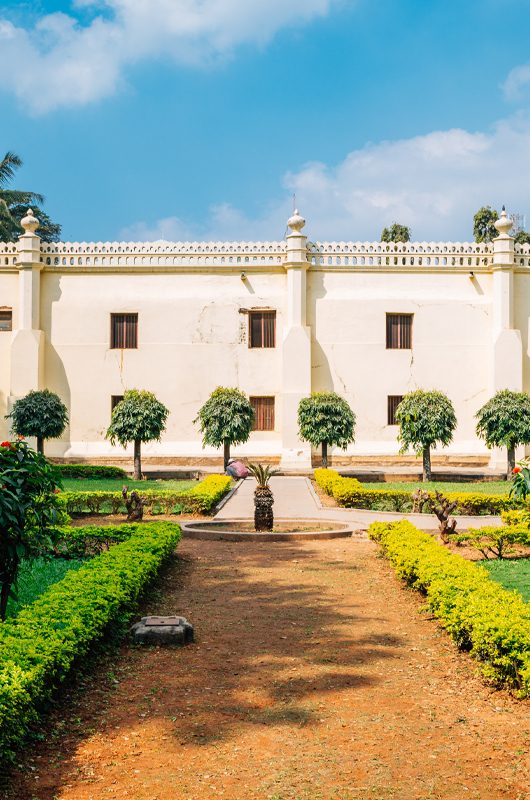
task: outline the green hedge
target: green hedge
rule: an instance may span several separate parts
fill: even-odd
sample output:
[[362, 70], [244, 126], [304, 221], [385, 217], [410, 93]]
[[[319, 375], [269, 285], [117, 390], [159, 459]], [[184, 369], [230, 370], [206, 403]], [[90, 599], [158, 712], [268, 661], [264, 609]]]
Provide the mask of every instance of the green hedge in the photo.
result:
[[[50, 553], [53, 557], [74, 558], [80, 558], [98, 555], [109, 549], [112, 545], [126, 541], [138, 532], [138, 524], [128, 523], [115, 525], [87, 525], [79, 527], [65, 526], [57, 528], [58, 538]], [[143, 523], [143, 525], [164, 525], [163, 521], [153, 523]]]
[[127, 472], [121, 468], [115, 466], [99, 465], [77, 464], [53, 464], [59, 471], [62, 478], [73, 479], [127, 479]]
[[[145, 501], [145, 511], [150, 514], [195, 513], [209, 513], [229, 489], [231, 484], [231, 478], [223, 475], [212, 475], [207, 477], [191, 489], [182, 492], [156, 489], [136, 490], [141, 498]], [[78, 513], [89, 512], [94, 514], [105, 513], [117, 514], [127, 513], [121, 492], [103, 491], [65, 491], [61, 495], [65, 502], [68, 513]]]
[[482, 673], [489, 681], [513, 690], [521, 697], [530, 697], [530, 605], [524, 602], [518, 593], [507, 591], [490, 579], [486, 570], [450, 552], [429, 535], [418, 530], [408, 520], [395, 523], [373, 523], [368, 530], [369, 537], [378, 542], [399, 576], [411, 586], [426, 595], [429, 608], [460, 647], [480, 661]]
[[[338, 472], [328, 469], [317, 469], [314, 474], [316, 482], [324, 492], [333, 496], [341, 506], [371, 510], [385, 510], [401, 512], [410, 512], [413, 507], [412, 493], [404, 490], [369, 489], [364, 487], [358, 480], [340, 476]], [[501, 495], [466, 492], [444, 492], [444, 496], [458, 504], [453, 513], [464, 515], [497, 515], [504, 511], [524, 506], [523, 501], [517, 500], [506, 495]], [[431, 503], [435, 501], [435, 492], [429, 492], [430, 502], [424, 503], [423, 512], [428, 513], [432, 511]]]
[[180, 537], [180, 528], [174, 523], [155, 522], [140, 525], [129, 539], [90, 561], [77, 571], [70, 571], [65, 578], [53, 586], [32, 604], [21, 610], [16, 618], [0, 624], [0, 757], [6, 761], [13, 757], [14, 748], [20, 745], [31, 728], [36, 722], [46, 702], [76, 662], [86, 654], [93, 643], [104, 635], [110, 624], [123, 624], [137, 603], [142, 592], [155, 577], [161, 565], [175, 549]]

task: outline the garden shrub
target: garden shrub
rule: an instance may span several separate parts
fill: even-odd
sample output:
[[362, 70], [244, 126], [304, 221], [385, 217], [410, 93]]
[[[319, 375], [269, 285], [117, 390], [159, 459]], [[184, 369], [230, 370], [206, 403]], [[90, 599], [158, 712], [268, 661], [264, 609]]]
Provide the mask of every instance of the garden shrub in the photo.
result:
[[[182, 492], [171, 490], [136, 490], [144, 503], [145, 512], [149, 514], [196, 513], [209, 513], [229, 489], [231, 484], [231, 478], [223, 475], [210, 475], [191, 489]], [[87, 511], [93, 514], [97, 514], [105, 512], [113, 514], [126, 513], [125, 503], [121, 492], [103, 491], [65, 491], [63, 495], [68, 513], [82, 513]]]
[[114, 626], [123, 626], [145, 588], [155, 577], [161, 565], [172, 553], [180, 537], [180, 528], [174, 523], [155, 522], [139, 525], [129, 539], [90, 561], [78, 570], [69, 572], [65, 578], [51, 587], [33, 603], [21, 610], [17, 617], [0, 624], [0, 752], [3, 761], [12, 760], [14, 749], [20, 745], [40, 714], [46, 702], [71, 669], [106, 632], [110, 623]]
[[[367, 488], [356, 479], [340, 476], [338, 472], [330, 469], [326, 470], [315, 470], [315, 479], [318, 485], [327, 493], [332, 495], [341, 506], [374, 510], [383, 510], [403, 512], [408, 512], [412, 510], [412, 493], [404, 490], [374, 489]], [[470, 515], [499, 514], [503, 511], [520, 507], [526, 505], [522, 500], [506, 495], [489, 495], [480, 493], [464, 492], [447, 492], [443, 494], [450, 502], [457, 501], [454, 513], [462, 515]], [[432, 501], [435, 501], [435, 492], [428, 492], [430, 500], [423, 505], [423, 513], [428, 513], [432, 511]]]
[[458, 544], [466, 544], [481, 552], [485, 559], [492, 558], [502, 559], [517, 552], [517, 547], [530, 547], [530, 530], [528, 525], [517, 525], [513, 524], [502, 526], [486, 526], [482, 528], [470, 529], [465, 533], [457, 535], [454, 539]]
[[481, 670], [486, 679], [494, 684], [512, 689], [521, 697], [530, 696], [530, 608], [517, 593], [507, 591], [490, 579], [486, 570], [450, 552], [429, 535], [420, 531], [406, 520], [394, 523], [373, 522], [368, 531], [370, 538], [378, 542], [400, 578], [412, 587], [426, 595], [428, 606], [461, 649], [469, 651], [481, 664]]
[[127, 472], [121, 468], [114, 466], [82, 464], [56, 464], [54, 465], [59, 472], [62, 478], [71, 479], [127, 479]]

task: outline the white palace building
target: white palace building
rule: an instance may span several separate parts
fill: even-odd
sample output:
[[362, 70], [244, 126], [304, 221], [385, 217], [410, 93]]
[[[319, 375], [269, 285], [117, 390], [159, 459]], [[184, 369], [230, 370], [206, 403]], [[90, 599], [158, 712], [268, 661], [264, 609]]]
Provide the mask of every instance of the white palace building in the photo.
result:
[[416, 388], [444, 390], [454, 403], [459, 425], [451, 446], [434, 452], [434, 464], [505, 467], [505, 453], [489, 452], [475, 433], [475, 411], [499, 389], [530, 390], [529, 326], [530, 316], [530, 246], [515, 244], [505, 211], [496, 224], [499, 235], [491, 244], [414, 242], [404, 243], [309, 241], [303, 231], [305, 222], [296, 211], [288, 222], [289, 233], [284, 241], [256, 242], [43, 243], [35, 233], [38, 222], [30, 211], [22, 222], [24, 233], [15, 243], [0, 243], [0, 438], [9, 436], [9, 421], [4, 418], [14, 400], [34, 389], [47, 388], [57, 393], [69, 408], [70, 424], [61, 439], [47, 442], [47, 454], [68, 460], [119, 463], [127, 454], [104, 439], [113, 405], [128, 388], [150, 389], [171, 411], [161, 442], [143, 446], [145, 463], [171, 465], [221, 463], [221, 452], [203, 447], [194, 417], [213, 389], [219, 386], [239, 387], [249, 395], [256, 411], [256, 431], [235, 453], [305, 470], [311, 463], [311, 449], [298, 439], [297, 410], [299, 400], [313, 391], [335, 391], [347, 400], [357, 416], [356, 441], [345, 451], [332, 451], [334, 464], [410, 464], [415, 458], [399, 456], [394, 411], [402, 395]]

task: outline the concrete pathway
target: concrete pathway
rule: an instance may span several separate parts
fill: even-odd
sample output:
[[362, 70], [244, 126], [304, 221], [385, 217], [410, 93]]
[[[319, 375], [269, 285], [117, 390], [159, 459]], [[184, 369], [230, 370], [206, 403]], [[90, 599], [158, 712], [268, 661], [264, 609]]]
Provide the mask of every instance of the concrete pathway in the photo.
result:
[[[310, 518], [347, 521], [359, 528], [367, 528], [373, 521], [395, 521], [407, 519], [419, 528], [425, 530], [434, 530], [438, 528], [438, 520], [434, 515], [360, 510], [331, 507], [323, 507], [308, 478], [276, 476], [271, 479], [271, 487], [275, 497], [274, 513], [277, 518]], [[252, 478], [248, 478], [242, 482], [237, 490], [216, 516], [217, 519], [240, 518], [252, 518], [254, 513], [253, 496], [256, 481]], [[468, 528], [502, 524], [499, 516], [457, 516], [458, 529], [462, 531]]]

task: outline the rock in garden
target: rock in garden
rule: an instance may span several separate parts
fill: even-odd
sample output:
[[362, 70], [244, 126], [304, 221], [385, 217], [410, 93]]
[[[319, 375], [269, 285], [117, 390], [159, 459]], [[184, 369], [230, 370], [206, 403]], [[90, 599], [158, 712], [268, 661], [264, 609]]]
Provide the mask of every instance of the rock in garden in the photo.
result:
[[178, 616], [145, 616], [131, 627], [131, 633], [135, 643], [146, 644], [183, 645], [193, 642], [194, 636], [194, 631], [193, 627], [184, 617]]

